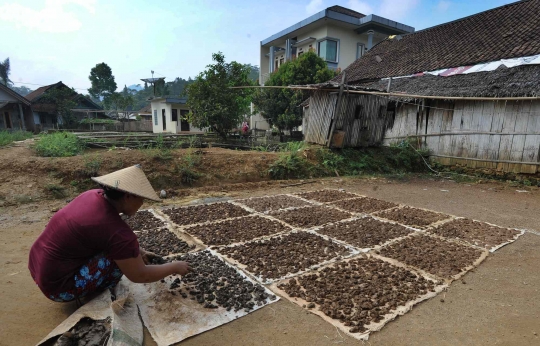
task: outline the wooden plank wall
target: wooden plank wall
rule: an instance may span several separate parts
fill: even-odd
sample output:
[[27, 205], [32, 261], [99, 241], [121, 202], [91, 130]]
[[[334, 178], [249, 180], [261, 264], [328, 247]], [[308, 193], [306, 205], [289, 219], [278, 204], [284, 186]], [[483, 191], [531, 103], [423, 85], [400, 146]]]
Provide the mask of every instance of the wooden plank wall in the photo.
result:
[[[438, 100], [431, 101], [402, 104], [396, 109], [396, 116], [393, 126], [387, 129], [384, 140], [386, 145], [403, 140], [403, 137], [427, 134], [435, 136], [415, 137], [418, 142], [431, 150], [432, 154], [459, 157], [464, 159], [448, 158], [436, 158], [443, 164], [462, 164], [475, 168], [489, 168], [507, 172], [524, 173], [535, 173], [540, 171], [540, 166], [530, 164], [490, 162], [489, 160], [499, 160], [523, 162], [540, 162], [540, 101], [459, 101], [453, 102]], [[487, 160], [483, 161], [468, 160], [468, 158]]]
[[322, 91], [317, 91], [311, 96], [308, 115], [304, 113], [305, 120], [308, 124], [307, 128], [304, 134], [305, 142], [314, 143], [322, 145], [326, 145], [326, 140], [329, 130], [337, 99], [337, 93], [330, 93]]

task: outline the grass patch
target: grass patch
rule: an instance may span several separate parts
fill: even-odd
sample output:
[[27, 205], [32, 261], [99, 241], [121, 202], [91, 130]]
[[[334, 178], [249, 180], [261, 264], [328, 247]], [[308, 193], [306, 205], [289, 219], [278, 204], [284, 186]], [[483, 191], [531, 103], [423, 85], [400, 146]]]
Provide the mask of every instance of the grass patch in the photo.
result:
[[84, 156], [84, 163], [85, 165], [84, 174], [89, 177], [94, 177], [98, 176], [101, 166], [102, 162], [102, 158], [97, 155], [93, 155], [95, 156]]
[[202, 175], [193, 169], [200, 163], [200, 156], [191, 149], [190, 149], [187, 154], [182, 157], [179, 163], [175, 163], [175, 173], [180, 175], [182, 183], [186, 184], [191, 185], [198, 179], [202, 176]]
[[68, 195], [67, 194], [64, 187], [61, 186], [56, 184], [47, 184], [45, 187], [46, 190], [50, 193], [51, 193], [54, 198], [59, 199], [64, 198]]
[[67, 132], [55, 132], [55, 133], [43, 135], [34, 146], [37, 155], [45, 157], [63, 157], [74, 156], [83, 152], [84, 150], [84, 143], [78, 139], [77, 135]]
[[32, 137], [32, 133], [31, 132], [21, 131], [10, 131], [2, 130], [4, 131], [0, 131], [0, 147], [8, 145], [15, 141], [21, 141]]

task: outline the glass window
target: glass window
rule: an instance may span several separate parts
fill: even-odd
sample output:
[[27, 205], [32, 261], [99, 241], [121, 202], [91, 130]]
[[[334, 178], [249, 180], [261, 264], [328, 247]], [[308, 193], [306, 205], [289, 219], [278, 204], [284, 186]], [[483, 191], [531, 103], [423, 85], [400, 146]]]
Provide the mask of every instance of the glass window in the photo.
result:
[[338, 42], [336, 41], [327, 39], [322, 41], [318, 43], [318, 46], [319, 56], [327, 61], [333, 62], [337, 62], [337, 55], [338, 57], [337, 50]]
[[154, 125], [156, 125], [157, 127], [158, 123], [158, 119], [157, 110], [154, 110]]
[[360, 43], [358, 43], [357, 46], [357, 52], [356, 57], [357, 59], [363, 56], [364, 50], [364, 45]]
[[176, 121], [177, 123], [178, 119], [178, 116], [177, 109], [172, 109], [172, 117], [171, 121]]

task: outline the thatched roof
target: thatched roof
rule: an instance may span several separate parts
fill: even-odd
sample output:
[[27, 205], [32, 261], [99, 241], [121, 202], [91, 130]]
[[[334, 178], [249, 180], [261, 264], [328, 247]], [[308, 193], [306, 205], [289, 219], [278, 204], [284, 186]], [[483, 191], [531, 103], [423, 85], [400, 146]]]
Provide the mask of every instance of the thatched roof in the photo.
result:
[[[512, 58], [536, 55], [540, 53], [540, 0], [523, 0], [423, 30], [393, 38], [389, 38], [379, 43], [345, 69], [349, 83], [388, 77], [405, 76], [421, 72], [432, 71], [445, 68], [474, 65], [480, 63]], [[338, 83], [341, 79], [341, 74], [332, 80]]]
[[[481, 72], [457, 75], [446, 77], [429, 75], [425, 75], [417, 77], [412, 77], [393, 79], [391, 86], [391, 92], [398, 93], [432, 96], [467, 97], [517, 97], [540, 96], [540, 65], [527, 65], [525, 66], [507, 68], [503, 66], [494, 71], [488, 72]], [[356, 86], [367, 90], [371, 90], [386, 91], [388, 84], [388, 79], [372, 82], [360, 84]]]

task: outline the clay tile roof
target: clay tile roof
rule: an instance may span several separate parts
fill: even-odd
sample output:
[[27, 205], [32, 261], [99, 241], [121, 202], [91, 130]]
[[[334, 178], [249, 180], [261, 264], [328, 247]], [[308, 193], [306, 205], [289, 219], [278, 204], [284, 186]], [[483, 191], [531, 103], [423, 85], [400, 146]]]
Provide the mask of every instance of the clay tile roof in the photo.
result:
[[138, 113], [147, 113], [151, 114], [151, 104], [149, 104], [147, 105], [138, 111]]
[[328, 8], [326, 9], [329, 10], [339, 13], [351, 16], [357, 18], [362, 18], [366, 16], [363, 14], [352, 10], [341, 6], [336, 5]]
[[[402, 36], [402, 40], [394, 39], [386, 39], [375, 46], [362, 57], [346, 68], [348, 84], [366, 80], [371, 80], [388, 77], [409, 75], [420, 72], [430, 71], [446, 68], [463, 66], [509, 58], [513, 58], [540, 54], [540, 0], [524, 0], [479, 13], [474, 15]], [[331, 80], [337, 82], [341, 81], [341, 75]]]

